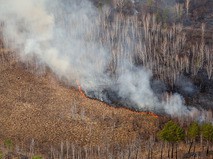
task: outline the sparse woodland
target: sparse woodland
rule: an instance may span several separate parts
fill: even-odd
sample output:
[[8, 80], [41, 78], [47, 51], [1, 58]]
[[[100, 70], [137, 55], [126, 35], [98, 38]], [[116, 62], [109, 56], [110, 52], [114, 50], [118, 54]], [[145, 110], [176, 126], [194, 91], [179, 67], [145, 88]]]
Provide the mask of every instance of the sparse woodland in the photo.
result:
[[[113, 1], [100, 1], [96, 3], [100, 11], [100, 17], [98, 23], [96, 24], [101, 26], [93, 32], [98, 32], [100, 39], [100, 45], [106, 47], [112, 55], [111, 63], [109, 67], [112, 76], [116, 74], [117, 66], [121, 71], [123, 66], [123, 61], [127, 61], [137, 66], [142, 66], [152, 71], [153, 75], [153, 81], [160, 81], [166, 85], [166, 89], [161, 92], [177, 92], [184, 96], [188, 105], [193, 105], [198, 107], [201, 105], [207, 109], [211, 109], [211, 104], [207, 104], [202, 101], [209, 100], [204, 98], [201, 102], [200, 94], [212, 94], [213, 52], [213, 33], [211, 16], [212, 18], [212, 9], [208, 9], [207, 5], [211, 6], [213, 5], [211, 1], [193, 1], [187, 0], [180, 2], [173, 2], [165, 0], [160, 2], [152, 0], [146, 1], [138, 1], [134, 2], [122, 0], [115, 0]], [[186, 81], [190, 82], [194, 87], [192, 92], [187, 92], [180, 87], [187, 87]], [[110, 4], [110, 8], [105, 7], [104, 3]]]
[[[78, 145], [77, 141], [62, 141], [56, 145], [52, 145], [47, 148], [43, 147], [41, 148], [37, 142], [33, 138], [28, 144], [22, 145], [14, 145], [13, 141], [9, 139], [4, 140], [1, 146], [1, 150], [0, 157], [3, 158], [50, 158], [54, 159], [61, 158], [70, 159], [68, 158], [75, 159], [77, 158], [82, 159], [95, 158], [100, 159], [104, 158], [135, 159], [153, 159], [176, 158], [176, 159], [183, 158], [200, 158], [200, 159], [213, 157], [213, 148], [212, 144], [213, 140], [213, 125], [210, 123], [204, 123], [200, 124], [196, 122], [192, 122], [188, 125], [180, 126], [177, 122], [169, 121], [164, 123], [158, 131], [148, 137], [139, 136], [136, 140], [125, 144], [119, 141], [119, 142], [104, 141], [101, 145], [95, 145], [91, 144], [82, 146], [80, 143]], [[111, 127], [112, 131], [117, 128], [115, 126]]]
[[[184, 3], [176, 3], [175, 6], [169, 6], [164, 10], [155, 6], [157, 2], [150, 0], [150, 4], [143, 5], [146, 9], [142, 8], [138, 14], [125, 14], [125, 6], [128, 5], [126, 1], [122, 0], [116, 0], [112, 3], [116, 9], [113, 14], [109, 9], [102, 8], [100, 19], [101, 28], [100, 33], [102, 46], [108, 46], [113, 56], [111, 69], [115, 71], [115, 67], [119, 66], [123, 59], [127, 59], [137, 65], [141, 65], [152, 70], [155, 76], [173, 86], [178, 77], [182, 74], [188, 74], [191, 76], [196, 76], [200, 70], [205, 70], [210, 80], [212, 77], [212, 73], [213, 67], [212, 62], [213, 56], [212, 41], [206, 40], [206, 35], [212, 35], [212, 30], [206, 30], [205, 23], [202, 23], [198, 29], [191, 26], [185, 27], [182, 18], [187, 18], [189, 11], [190, 1], [188, 0]], [[199, 40], [191, 39], [187, 37], [193, 29], [199, 34]], [[156, 10], [152, 14], [152, 9]]]

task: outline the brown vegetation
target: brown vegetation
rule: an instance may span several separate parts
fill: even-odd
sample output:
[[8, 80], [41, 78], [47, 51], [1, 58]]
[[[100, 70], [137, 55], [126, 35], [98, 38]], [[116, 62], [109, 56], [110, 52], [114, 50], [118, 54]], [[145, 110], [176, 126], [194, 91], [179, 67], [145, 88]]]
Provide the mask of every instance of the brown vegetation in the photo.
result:
[[151, 115], [134, 112], [126, 109], [110, 107], [103, 103], [96, 100], [89, 99], [83, 96], [74, 88], [66, 87], [58, 81], [50, 72], [42, 75], [36, 75], [31, 73], [24, 64], [13, 62], [6, 62], [10, 52], [6, 52], [4, 48], [1, 52], [2, 57], [0, 67], [1, 72], [0, 81], [0, 117], [1, 125], [0, 134], [1, 142], [8, 138], [19, 145], [29, 143], [32, 139], [42, 147], [42, 152], [48, 152], [51, 146], [59, 146], [61, 142], [65, 143], [68, 142], [81, 147], [113, 145], [126, 146], [138, 141], [141, 138], [149, 138], [149, 134], [153, 134], [157, 131], [158, 120]]
[[[26, 156], [32, 157], [36, 154], [42, 154], [47, 158], [143, 158], [160, 158], [161, 153], [164, 159], [168, 153], [163, 153], [161, 149], [170, 150], [170, 144], [159, 142], [156, 137], [156, 133], [164, 122], [169, 120], [165, 117], [156, 118], [155, 114], [145, 113], [139, 113], [127, 109], [112, 107], [102, 102], [90, 99], [84, 96], [80, 89], [71, 88], [64, 83], [60, 83], [57, 79], [49, 70], [38, 65], [33, 60], [25, 64], [19, 62], [19, 58], [9, 49], [5, 49], [1, 44], [0, 55], [0, 139], [4, 154], [19, 157], [27, 152]], [[138, 16], [131, 14], [127, 16], [121, 11], [124, 6], [124, 1], [120, 0], [113, 3], [118, 9], [116, 13], [111, 13], [107, 10], [103, 11], [100, 17], [100, 43], [109, 48], [113, 58], [110, 67], [112, 74], [120, 64], [122, 59], [127, 59], [138, 65], [142, 65], [152, 70], [156, 78], [161, 80], [173, 86], [177, 78], [184, 73], [190, 74], [194, 81], [200, 70], [205, 70], [210, 81], [212, 78], [213, 62], [213, 53], [211, 31], [206, 31], [206, 27], [204, 24], [199, 26], [200, 28], [185, 27], [181, 24], [176, 24], [170, 25], [166, 23], [167, 19], [167, 15], [163, 14], [157, 15], [151, 13]], [[182, 158], [187, 151], [187, 146], [191, 141], [181, 141], [177, 150], [178, 154], [177, 158]], [[195, 142], [196, 148], [192, 151], [197, 153], [201, 159], [204, 148], [203, 140]], [[183, 5], [176, 5], [176, 17], [182, 16]], [[190, 11], [190, 1], [186, 0], [187, 12], [187, 16], [194, 16], [195, 12]], [[15, 144], [13, 148], [8, 148], [9, 142], [4, 143], [9, 139]], [[179, 123], [185, 128], [190, 122], [186, 123], [179, 119]], [[152, 6], [146, 6], [148, 11]], [[211, 110], [208, 116], [211, 119]], [[114, 14], [112, 18], [110, 14]], [[161, 19], [162, 23], [158, 21]]]

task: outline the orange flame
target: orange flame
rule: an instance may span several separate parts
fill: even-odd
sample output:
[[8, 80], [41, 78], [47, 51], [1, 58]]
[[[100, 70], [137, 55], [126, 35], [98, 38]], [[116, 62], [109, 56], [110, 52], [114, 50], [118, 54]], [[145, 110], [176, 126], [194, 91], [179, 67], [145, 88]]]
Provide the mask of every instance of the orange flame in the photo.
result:
[[159, 118], [160, 117], [156, 114], [152, 112], [138, 112], [141, 114], [145, 115], [149, 115], [155, 118]]
[[83, 97], [87, 97], [86, 96], [82, 89], [78, 80], [76, 80], [76, 83], [78, 87], [78, 89], [80, 93]]
[[146, 113], [154, 117], [155, 118], [159, 118], [159, 116], [152, 112], [148, 112]]

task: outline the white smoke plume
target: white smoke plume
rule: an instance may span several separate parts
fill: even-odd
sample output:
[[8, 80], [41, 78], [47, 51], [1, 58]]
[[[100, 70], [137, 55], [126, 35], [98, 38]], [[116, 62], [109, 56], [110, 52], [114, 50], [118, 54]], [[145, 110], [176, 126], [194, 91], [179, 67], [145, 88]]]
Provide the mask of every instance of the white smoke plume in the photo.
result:
[[46, 0], [13, 0], [5, 1], [1, 0], [1, 12], [0, 10], [1, 19], [4, 23], [4, 37], [6, 40], [6, 45], [11, 48], [15, 49], [20, 54], [23, 59], [31, 57], [34, 55], [50, 68], [58, 75], [65, 78], [71, 82], [76, 79], [84, 81], [92, 81], [93, 77], [101, 74], [106, 66], [107, 58], [106, 54], [101, 47], [98, 47], [96, 43], [93, 42], [93, 39], [89, 39], [96, 27], [94, 22], [90, 16], [95, 17], [96, 13], [94, 12], [90, 3], [86, 2], [79, 2], [77, 7], [77, 1], [72, 1], [72, 5], [69, 9], [69, 13], [65, 13], [60, 6], [62, 2]]
[[90, 96], [92, 91], [94, 97], [110, 103], [109, 94], [104, 93], [105, 90], [111, 90], [111, 98], [115, 98], [130, 102], [129, 106], [139, 110], [144, 110], [158, 112], [163, 112], [175, 116], [190, 115], [190, 111], [183, 103], [183, 99], [178, 95], [171, 96], [166, 102], [161, 102], [154, 93], [150, 85], [150, 80], [153, 74], [144, 68], [134, 66], [129, 60], [123, 58], [122, 65], [116, 69], [116, 78], [110, 76], [107, 70], [110, 65], [111, 55], [106, 47], [102, 46], [98, 39], [98, 35], [101, 31], [99, 27], [98, 13], [95, 7], [87, 0], [4, 0], [0, 0], [0, 22], [3, 23], [3, 35], [5, 46], [14, 50], [21, 58], [23, 62], [27, 61], [31, 58], [36, 57], [39, 61], [39, 63], [51, 69], [60, 79], [64, 79], [74, 86], [76, 85], [75, 81], [78, 80], [83, 90]]

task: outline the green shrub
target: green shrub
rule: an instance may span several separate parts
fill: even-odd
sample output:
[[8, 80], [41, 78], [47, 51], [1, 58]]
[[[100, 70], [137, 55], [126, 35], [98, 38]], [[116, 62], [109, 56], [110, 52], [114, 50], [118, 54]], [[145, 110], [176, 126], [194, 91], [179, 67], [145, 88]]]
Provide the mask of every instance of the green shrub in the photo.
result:
[[5, 147], [10, 150], [13, 148], [13, 144], [11, 140], [10, 139], [6, 139], [4, 142]]
[[33, 155], [32, 159], [42, 159], [42, 157], [40, 156], [36, 156], [38, 155], [34, 156]]
[[0, 152], [0, 159], [3, 159], [3, 154], [4, 153]]

